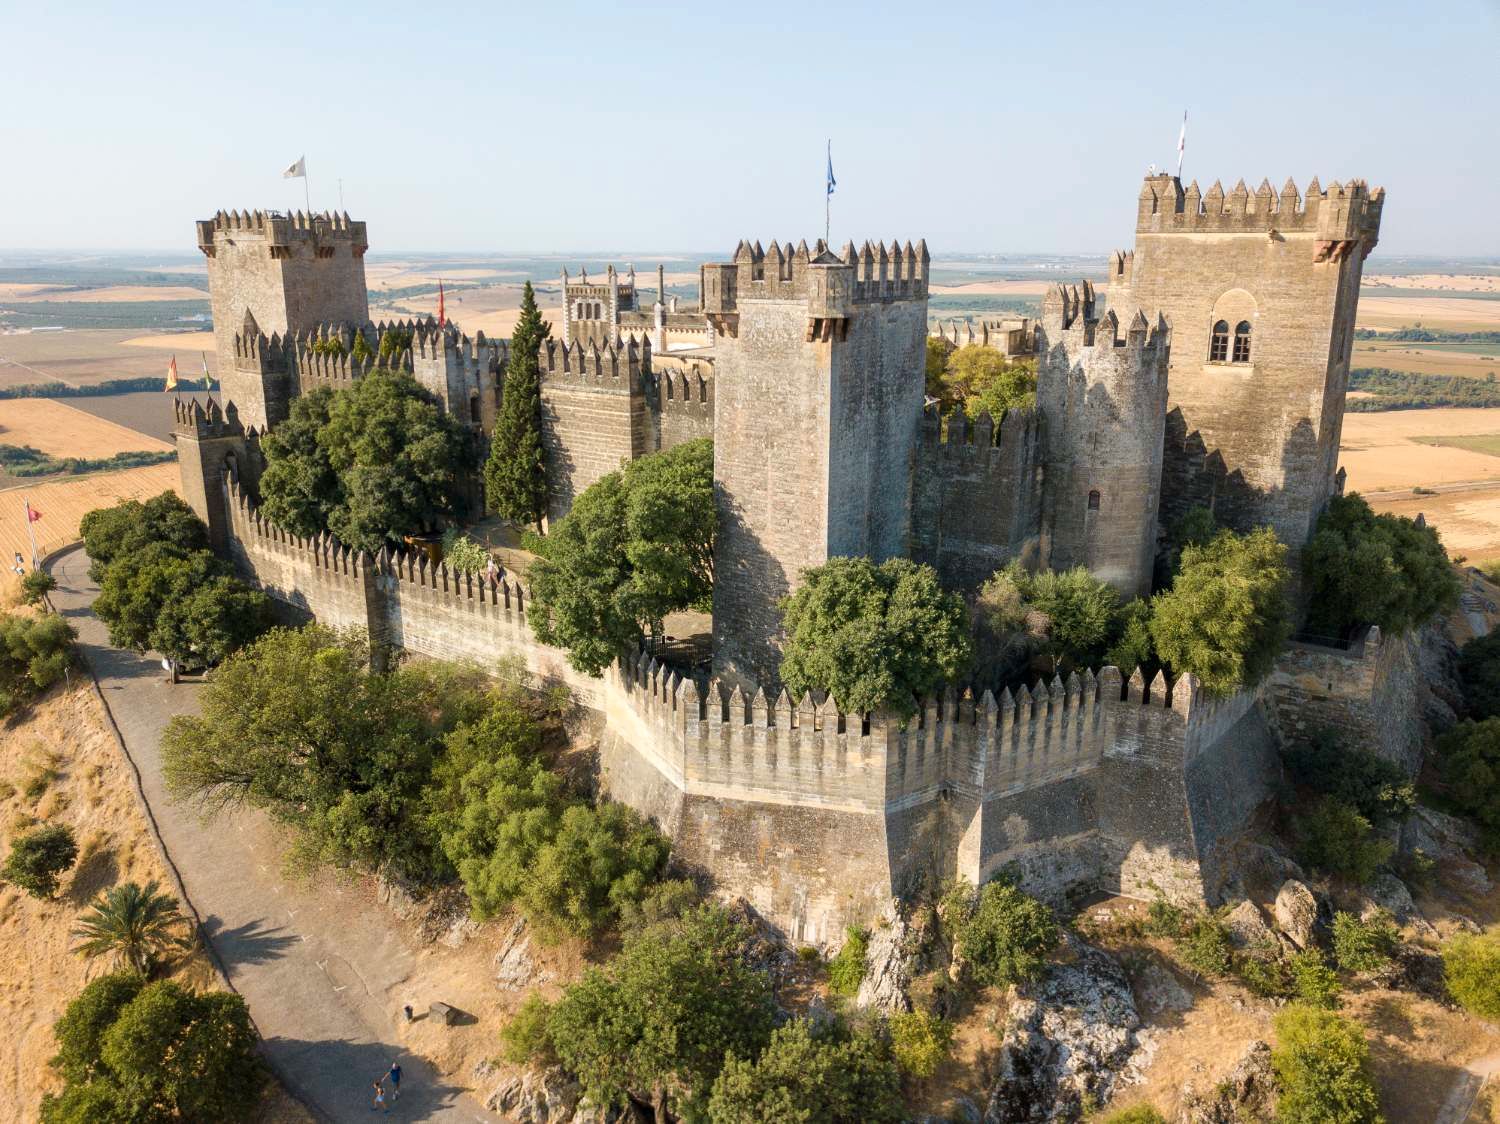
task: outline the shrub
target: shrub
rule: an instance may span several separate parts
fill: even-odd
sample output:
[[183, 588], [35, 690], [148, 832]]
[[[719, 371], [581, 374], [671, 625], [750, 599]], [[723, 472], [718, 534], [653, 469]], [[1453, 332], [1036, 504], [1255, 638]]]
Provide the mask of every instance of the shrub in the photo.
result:
[[1151, 1104], [1139, 1104], [1113, 1112], [1102, 1118], [1099, 1124], [1166, 1124], [1166, 1118]]
[[851, 998], [856, 995], [865, 974], [870, 934], [865, 930], [851, 925], [846, 932], [846, 941], [839, 951], [828, 963], [829, 989], [834, 994]]
[[1260, 682], [1269, 672], [1290, 630], [1290, 607], [1285, 594], [1286, 577], [1285, 548], [1270, 529], [1264, 527], [1242, 536], [1223, 530], [1204, 546], [1185, 545], [1180, 569], [1170, 590], [1157, 595], [1152, 604], [1150, 633], [1157, 654], [1176, 674], [1193, 673], [1206, 692], [1220, 696]]
[[1487, 718], [1478, 722], [1466, 719], [1436, 740], [1440, 772], [1449, 796], [1460, 810], [1474, 819], [1492, 840], [1500, 838], [1500, 718]]
[[933, 568], [897, 558], [877, 565], [865, 557], [839, 557], [802, 572], [803, 584], [782, 603], [786, 639], [780, 672], [788, 693], [795, 699], [814, 689], [828, 692], [847, 713], [862, 713], [886, 707], [902, 718], [916, 713], [917, 698], [954, 679], [969, 666], [971, 651], [966, 610], [961, 597], [943, 591]]
[[48, 614], [40, 617], [0, 614], [0, 717], [8, 714], [45, 689], [63, 678], [72, 661], [73, 629], [59, 614]]
[[481, 573], [486, 570], [490, 557], [488, 550], [482, 545], [456, 528], [450, 528], [444, 533], [442, 547], [444, 560], [451, 570], [461, 573]]
[[501, 1057], [510, 1064], [521, 1066], [536, 1062], [544, 1065], [551, 1064], [556, 1055], [547, 1029], [552, 1007], [541, 995], [533, 992], [501, 1030]]
[[1120, 628], [1120, 603], [1118, 593], [1083, 567], [1057, 572], [1047, 570], [1031, 573], [1017, 562], [997, 571], [985, 588], [998, 591], [1010, 586], [1018, 598], [1014, 612], [1018, 625], [1034, 638], [1036, 647], [1050, 656], [1056, 669], [1097, 665]]
[[1334, 959], [1339, 968], [1350, 973], [1374, 971], [1388, 963], [1398, 941], [1398, 932], [1389, 918], [1381, 914], [1364, 921], [1352, 913], [1340, 911], [1334, 914], [1332, 945]]
[[1288, 745], [1281, 755], [1295, 781], [1321, 795], [1331, 797], [1355, 809], [1368, 820], [1375, 822], [1406, 819], [1416, 803], [1415, 787], [1400, 767], [1368, 751], [1346, 746], [1334, 732], [1325, 730], [1304, 741]]
[[1470, 715], [1477, 719], [1500, 717], [1500, 632], [1492, 632], [1467, 642], [1460, 652], [1459, 669], [1465, 701]]
[[1332, 497], [1302, 555], [1309, 605], [1308, 629], [1330, 636], [1346, 636], [1351, 630], [1373, 624], [1395, 636], [1457, 607], [1460, 585], [1435, 530], [1394, 514], [1374, 514], [1363, 497], [1353, 494]]
[[1358, 1026], [1329, 1011], [1295, 1003], [1278, 1014], [1274, 1021], [1277, 1043], [1271, 1057], [1279, 1088], [1276, 1116], [1277, 1124], [1377, 1124], [1381, 1119], [1378, 1098], [1371, 1074], [1368, 1046]]
[[1466, 1009], [1480, 1017], [1493, 1020], [1500, 1017], [1500, 934], [1492, 930], [1481, 934], [1457, 933], [1446, 942], [1442, 951], [1445, 981], [1452, 996]]
[[1293, 826], [1299, 847], [1299, 859], [1307, 865], [1359, 884], [1367, 883], [1391, 857], [1395, 849], [1394, 843], [1374, 835], [1371, 823], [1353, 807], [1332, 797], [1325, 797], [1304, 814], [1295, 818]]
[[794, 1019], [773, 1032], [767, 1045], [753, 1061], [737, 1056], [728, 1058], [714, 1084], [708, 1106], [708, 1120], [715, 1124], [760, 1124], [771, 1121], [798, 1121], [828, 1124], [893, 1124], [906, 1118], [899, 1094], [899, 1075], [888, 1050], [878, 1039], [867, 1033], [846, 1034], [834, 1029], [816, 1031], [804, 1019]]
[[164, 544], [181, 557], [210, 547], [206, 526], [185, 502], [172, 492], [165, 492], [143, 503], [131, 499], [86, 513], [80, 522], [80, 532], [90, 561], [90, 578], [102, 584], [107, 567], [118, 558], [135, 553], [154, 543]]
[[891, 1015], [889, 1026], [893, 1055], [902, 1072], [916, 1079], [925, 1080], [933, 1076], [950, 1051], [953, 1033], [953, 1026], [941, 1018], [925, 1011], [913, 1011]]
[[1046, 957], [1057, 944], [1061, 931], [1047, 906], [1024, 893], [1008, 880], [996, 878], [981, 889], [977, 906], [960, 931], [959, 946], [973, 976], [980, 984], [1001, 987], [1038, 978], [1043, 971]]
[[1188, 920], [1186, 912], [1180, 907], [1158, 896], [1149, 905], [1144, 929], [1148, 935], [1161, 937], [1178, 938], [1183, 934]]
[[24, 576], [20, 584], [22, 603], [33, 606], [41, 606], [49, 594], [57, 588], [56, 578], [49, 572], [42, 569], [34, 569]]
[[1212, 914], [1200, 914], [1188, 923], [1177, 945], [1178, 956], [1185, 965], [1204, 977], [1221, 977], [1229, 974], [1233, 965], [1233, 952], [1227, 928], [1221, 919]]
[[1292, 980], [1292, 989], [1297, 999], [1312, 1006], [1326, 1008], [1337, 1007], [1339, 1000], [1340, 986], [1336, 973], [1326, 962], [1318, 950], [1310, 948], [1292, 954], [1287, 960]]
[[59, 882], [59, 875], [72, 868], [76, 861], [78, 850], [72, 831], [66, 825], [51, 825], [38, 828], [12, 840], [11, 849], [0, 871], [0, 878], [20, 888], [34, 898], [47, 899], [55, 895]]
[[1288, 964], [1277, 956], [1273, 948], [1268, 954], [1257, 954], [1249, 953], [1232, 955], [1232, 972], [1254, 994], [1267, 998], [1281, 997], [1290, 994], [1292, 989], [1291, 974]]

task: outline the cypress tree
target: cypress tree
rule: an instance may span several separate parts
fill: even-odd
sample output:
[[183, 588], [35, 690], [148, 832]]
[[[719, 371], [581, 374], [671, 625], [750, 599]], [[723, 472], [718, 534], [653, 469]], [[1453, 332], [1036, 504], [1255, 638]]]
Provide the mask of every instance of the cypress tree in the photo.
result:
[[548, 494], [541, 441], [538, 349], [550, 334], [550, 324], [541, 319], [531, 284], [528, 280], [523, 289], [521, 315], [512, 334], [501, 407], [491, 438], [490, 454], [484, 472], [487, 499], [490, 507], [503, 518], [519, 524], [534, 524], [539, 532]]

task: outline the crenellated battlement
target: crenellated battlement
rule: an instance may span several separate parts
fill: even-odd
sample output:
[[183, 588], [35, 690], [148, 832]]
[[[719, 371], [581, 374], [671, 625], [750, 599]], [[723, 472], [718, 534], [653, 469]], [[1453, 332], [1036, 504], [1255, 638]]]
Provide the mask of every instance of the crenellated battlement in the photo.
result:
[[1013, 408], [1006, 411], [998, 427], [987, 411], [970, 420], [961, 409], [955, 410], [946, 420], [946, 427], [939, 405], [934, 404], [924, 407], [921, 431], [921, 448], [928, 456], [938, 451], [951, 452], [981, 456], [998, 449], [1009, 453], [1036, 446], [1041, 423], [1041, 414], [1034, 408]]
[[244, 437], [258, 442], [258, 433], [253, 425], [248, 431], [239, 418], [237, 409], [232, 402], [226, 402], [222, 408], [214, 398], [208, 396], [206, 404], [193, 397], [185, 401], [180, 398], [174, 399], [174, 431], [203, 439], [231, 437]]
[[300, 211], [284, 213], [273, 210], [231, 211], [220, 210], [213, 218], [196, 222], [198, 247], [206, 256], [216, 257], [218, 239], [253, 238], [261, 240], [274, 251], [304, 244], [313, 245], [347, 243], [356, 257], [362, 256], [368, 247], [366, 223], [350, 219], [346, 212], [307, 213]]
[[1367, 243], [1364, 253], [1373, 247], [1378, 234], [1385, 193], [1383, 188], [1370, 189], [1365, 181], [1356, 179], [1344, 184], [1334, 180], [1325, 191], [1315, 176], [1308, 184], [1304, 197], [1290, 177], [1277, 193], [1265, 178], [1253, 193], [1241, 179], [1227, 194], [1218, 180], [1204, 193], [1194, 180], [1185, 189], [1178, 178], [1163, 173], [1147, 176], [1139, 197], [1137, 233], [1312, 233], [1321, 241]]
[[977, 326], [968, 318], [939, 321], [929, 330], [929, 335], [943, 340], [955, 348], [970, 346], [991, 347], [1009, 358], [1032, 355], [1035, 349], [1035, 322], [1027, 317], [998, 319], [980, 319]]
[[637, 343], [633, 338], [618, 347], [607, 343], [601, 348], [596, 340], [576, 341], [569, 344], [550, 338], [543, 342], [538, 354], [542, 379], [547, 382], [576, 384], [581, 387], [621, 393], [638, 393], [642, 388], [642, 378], [651, 373], [651, 347], [648, 339]]
[[1151, 352], [1164, 351], [1170, 346], [1170, 327], [1159, 311], [1152, 320], [1138, 308], [1122, 334], [1119, 319], [1113, 308], [1096, 317], [1096, 295], [1092, 284], [1085, 280], [1081, 286], [1054, 284], [1044, 296], [1042, 325], [1049, 344], [1066, 343], [1070, 349], [1087, 348], [1108, 349], [1128, 347]]
[[665, 410], [712, 405], [714, 384], [712, 367], [693, 362], [688, 368], [680, 369], [667, 368], [655, 370], [658, 408]]

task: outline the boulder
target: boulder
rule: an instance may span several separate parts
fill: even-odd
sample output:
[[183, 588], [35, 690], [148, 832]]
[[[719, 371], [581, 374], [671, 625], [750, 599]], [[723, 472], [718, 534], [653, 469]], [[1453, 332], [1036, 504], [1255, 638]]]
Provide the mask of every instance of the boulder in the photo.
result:
[[569, 1124], [573, 1119], [581, 1097], [581, 1086], [556, 1065], [540, 1071], [527, 1070], [501, 1083], [485, 1100], [485, 1107], [491, 1111], [505, 1113], [517, 1124]]
[[1278, 929], [1297, 949], [1306, 949], [1312, 944], [1314, 930], [1318, 915], [1318, 905], [1315, 897], [1305, 884], [1290, 878], [1278, 890], [1274, 904], [1274, 916]]
[[1484, 867], [1478, 863], [1465, 859], [1455, 858], [1439, 863], [1439, 873], [1442, 880], [1461, 894], [1476, 897], [1487, 895], [1494, 886]]
[[1419, 852], [1434, 860], [1470, 859], [1480, 842], [1478, 830], [1459, 818], [1420, 805], [1415, 808], [1402, 827], [1400, 839], [1400, 850], [1404, 853]]
[[780, 935], [755, 909], [746, 899], [737, 898], [728, 905], [727, 912], [732, 919], [748, 931], [749, 936], [741, 950], [742, 956], [751, 967], [766, 974], [770, 980], [774, 990], [779, 991], [795, 961], [795, 953], [782, 939]]
[[1418, 910], [1405, 883], [1391, 872], [1382, 870], [1363, 888], [1359, 909], [1361, 919], [1367, 920], [1382, 913], [1389, 915], [1398, 925], [1409, 925], [1425, 935], [1435, 932]]
[[1190, 1083], [1183, 1088], [1180, 1113], [1177, 1119], [1180, 1124], [1250, 1124], [1269, 1119], [1275, 1103], [1275, 1077], [1271, 1062], [1271, 1048], [1263, 1040], [1249, 1043], [1244, 1053], [1227, 1076], [1207, 1090], [1199, 1091]]
[[1232, 943], [1239, 949], [1255, 948], [1269, 944], [1274, 945], [1276, 940], [1275, 935], [1258, 906], [1247, 899], [1239, 902], [1225, 917], [1224, 921]]
[[866, 958], [866, 970], [855, 999], [856, 1008], [876, 1010], [886, 1014], [901, 1013], [911, 1010], [908, 992], [911, 980], [910, 958], [907, 950], [908, 926], [900, 914], [893, 909], [885, 924], [875, 926], [871, 933]]
[[1078, 1119], [1087, 1105], [1105, 1103], [1118, 1085], [1138, 1082], [1154, 1051], [1154, 1043], [1140, 1029], [1140, 1020], [1126, 975], [1120, 965], [1106, 953], [1070, 935], [1067, 940], [1074, 955], [1070, 963], [1053, 965], [1041, 981], [1019, 987], [1004, 1024], [995, 1077], [983, 1119], [985, 1124], [1015, 1124]]
[[530, 937], [524, 917], [517, 916], [510, 925], [493, 960], [496, 983], [503, 990], [519, 990], [551, 980], [551, 974], [537, 969], [530, 951]]

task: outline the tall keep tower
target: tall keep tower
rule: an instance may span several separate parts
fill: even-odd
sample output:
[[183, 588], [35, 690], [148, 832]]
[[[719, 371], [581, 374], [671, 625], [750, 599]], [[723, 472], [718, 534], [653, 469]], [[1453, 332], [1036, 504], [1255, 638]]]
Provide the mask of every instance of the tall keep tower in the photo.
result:
[[369, 317], [363, 257], [368, 246], [365, 223], [350, 220], [346, 213], [321, 214], [221, 211], [213, 218], [197, 222], [197, 242], [207, 261], [218, 366], [224, 397], [236, 404], [243, 422], [263, 429], [289, 395], [276, 373], [256, 364], [236, 362], [235, 336], [253, 337], [261, 333], [280, 340], [302, 336], [324, 322], [364, 325]]
[[835, 556], [867, 555], [879, 561], [906, 553], [910, 518], [908, 477], [922, 409], [929, 259], [925, 244], [846, 246], [841, 257], [819, 242], [814, 248], [740, 243], [731, 263], [702, 266], [703, 309], [715, 332], [715, 472], [720, 518], [715, 560], [714, 639], [716, 672], [733, 679], [775, 683], [779, 664], [780, 599], [799, 584], [801, 571]]
[[1036, 337], [1039, 360], [1037, 401], [1047, 422], [1046, 435], [1043, 549], [1054, 571], [1083, 565], [1126, 597], [1150, 594], [1154, 562], [1167, 395], [1170, 330], [1159, 313], [1152, 322], [1138, 309], [1123, 331], [1115, 309], [1096, 317], [1093, 287], [1086, 281], [1081, 289], [1054, 286], [1046, 295]]
[[1384, 192], [1357, 180], [1323, 189], [1314, 178], [1303, 200], [1289, 179], [1278, 195], [1266, 181], [1252, 194], [1241, 181], [1227, 196], [1217, 182], [1207, 193], [1162, 173], [1147, 177], [1139, 199], [1135, 252], [1111, 259], [1109, 301], [1116, 310], [1159, 309], [1172, 325], [1162, 524], [1169, 527], [1193, 503], [1211, 505], [1221, 520], [1240, 529], [1267, 523], [1295, 550], [1302, 546], [1336, 486], [1337, 460], [1362, 262], [1377, 242]]

